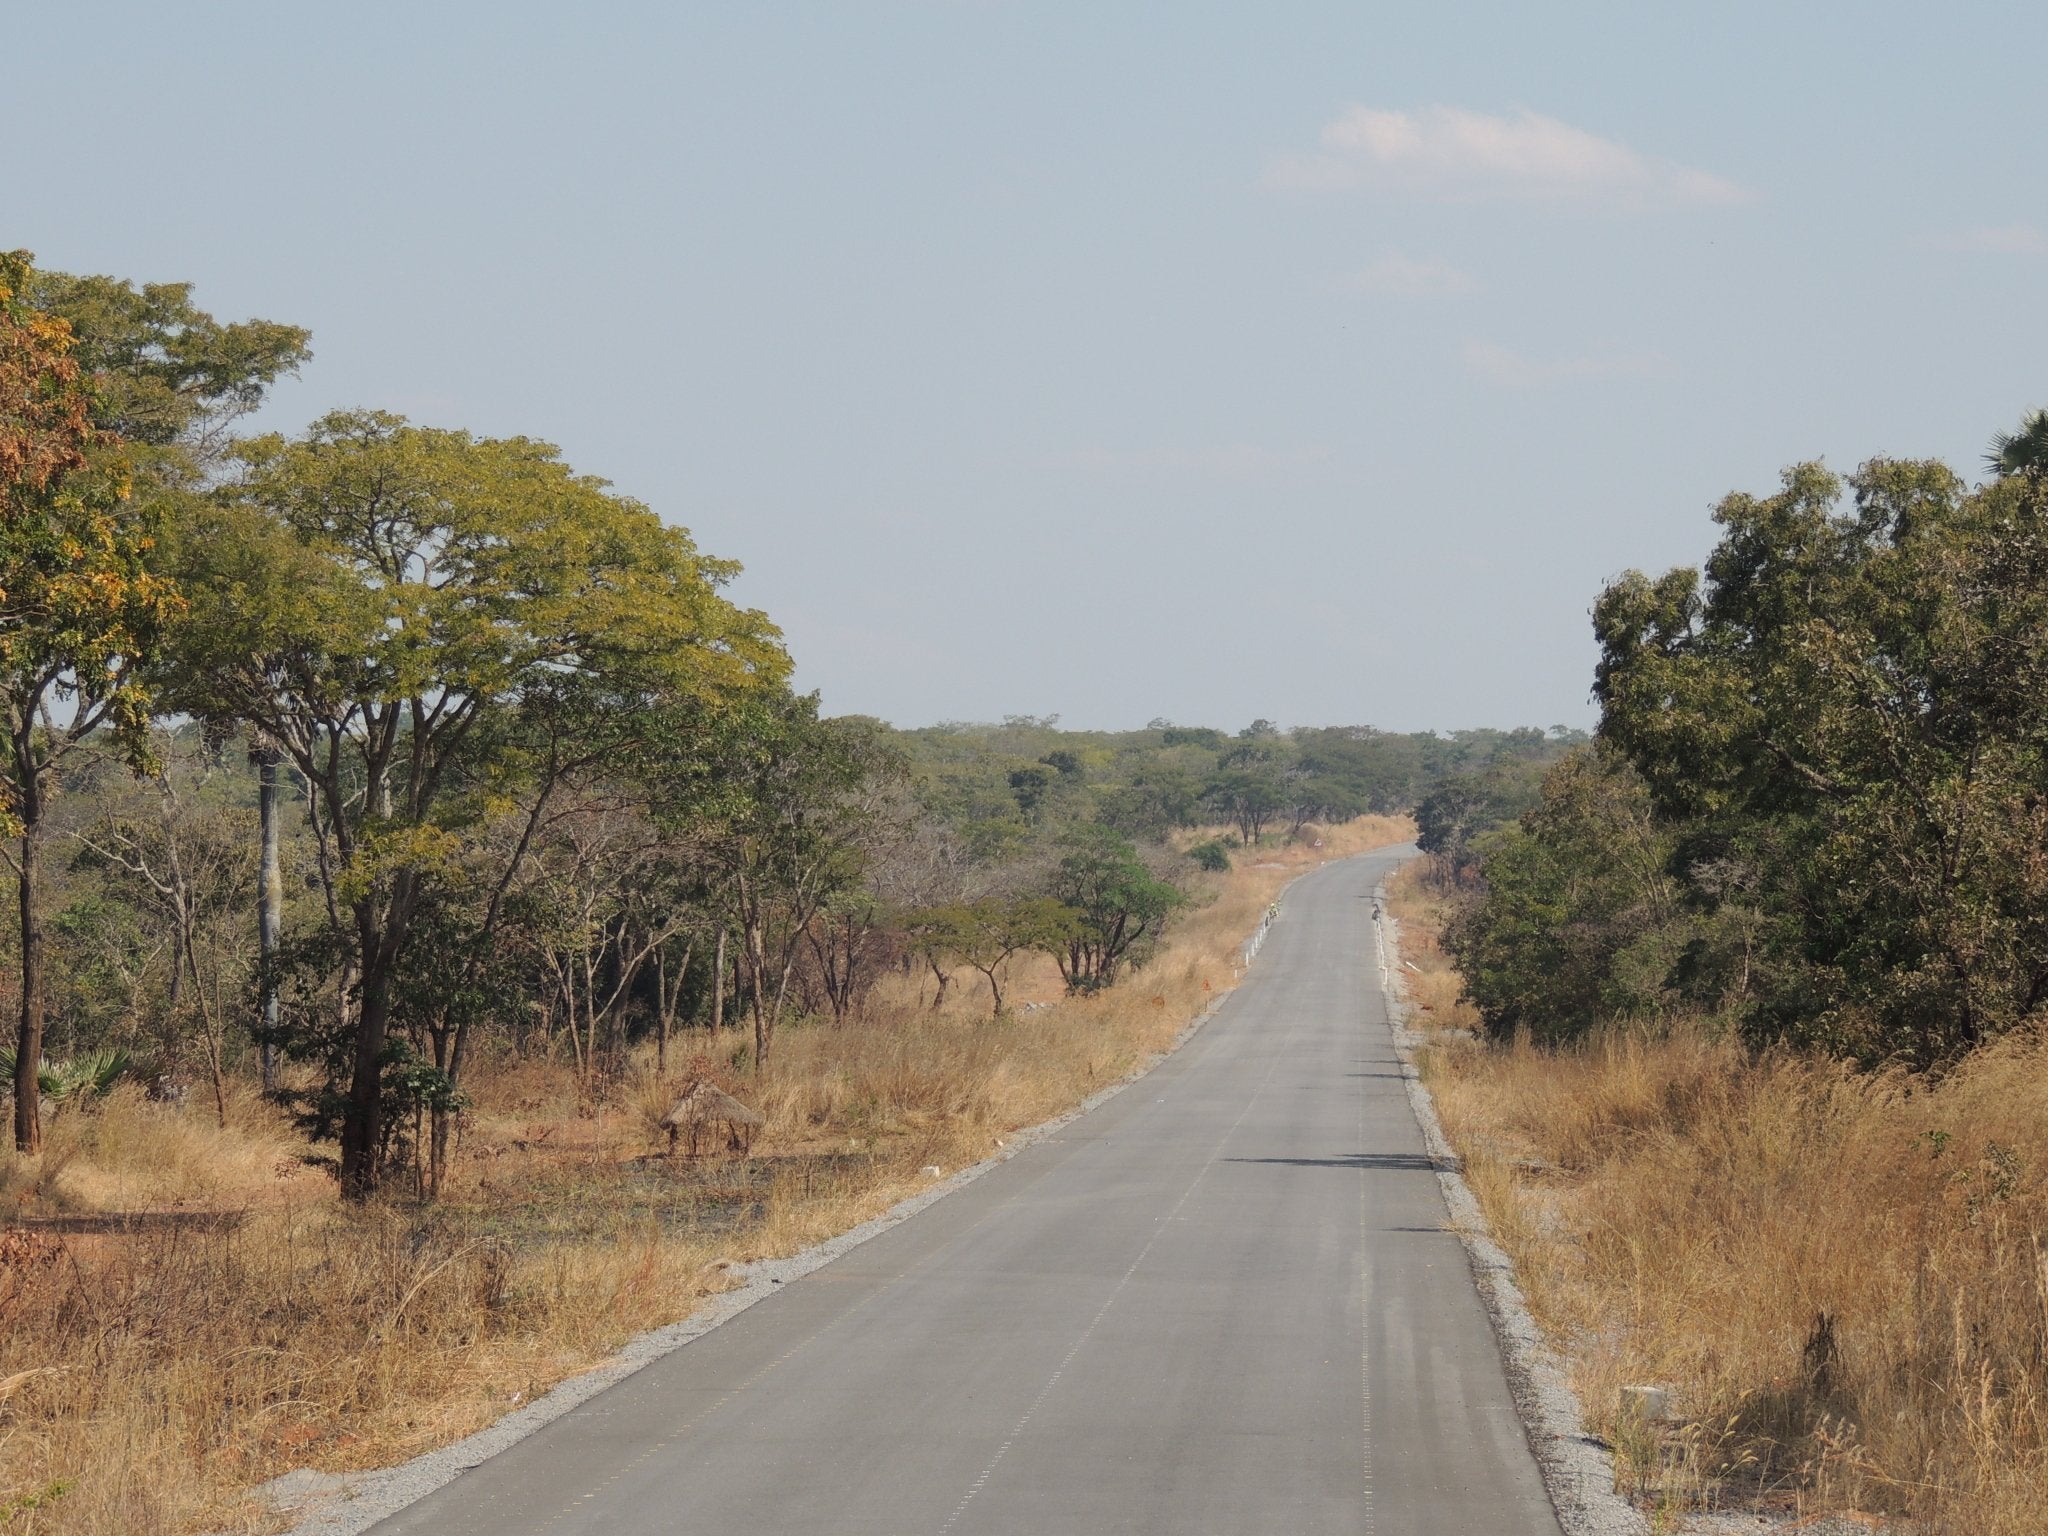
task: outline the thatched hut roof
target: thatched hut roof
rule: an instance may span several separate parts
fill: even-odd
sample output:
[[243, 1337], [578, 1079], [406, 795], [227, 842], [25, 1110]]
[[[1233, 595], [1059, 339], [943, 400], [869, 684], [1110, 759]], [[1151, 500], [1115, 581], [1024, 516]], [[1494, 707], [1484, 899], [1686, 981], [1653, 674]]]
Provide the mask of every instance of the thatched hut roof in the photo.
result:
[[699, 1082], [688, 1090], [662, 1120], [663, 1127], [685, 1129], [717, 1124], [756, 1127], [765, 1123], [762, 1115], [708, 1082]]

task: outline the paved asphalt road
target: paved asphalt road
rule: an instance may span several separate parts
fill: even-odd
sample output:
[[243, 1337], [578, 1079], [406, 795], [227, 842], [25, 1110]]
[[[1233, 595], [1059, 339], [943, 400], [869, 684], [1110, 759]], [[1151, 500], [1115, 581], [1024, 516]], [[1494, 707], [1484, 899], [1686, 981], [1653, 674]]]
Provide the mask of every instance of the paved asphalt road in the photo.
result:
[[374, 1529], [379, 1534], [704, 1533], [708, 1536], [1084, 1536], [1115, 1532], [1229, 1536], [1557, 1534], [1558, 1528], [1514, 1408], [1494, 1341], [1404, 1093], [1379, 990], [1369, 893], [1398, 859], [1386, 853], [1335, 863], [1297, 883], [1250, 976], [1195, 1038], [1153, 1073], [1051, 1138], [640, 1372]]

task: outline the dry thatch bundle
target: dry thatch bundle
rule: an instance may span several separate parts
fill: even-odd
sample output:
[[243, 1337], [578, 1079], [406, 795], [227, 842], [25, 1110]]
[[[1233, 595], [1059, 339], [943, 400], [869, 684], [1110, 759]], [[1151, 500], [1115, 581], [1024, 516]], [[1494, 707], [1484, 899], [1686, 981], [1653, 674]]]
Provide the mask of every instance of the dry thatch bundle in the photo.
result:
[[687, 1132], [691, 1157], [698, 1155], [700, 1138], [706, 1130], [715, 1127], [724, 1127], [728, 1149], [744, 1153], [749, 1150], [753, 1132], [765, 1123], [762, 1115], [707, 1081], [699, 1081], [689, 1088], [660, 1123], [668, 1131], [670, 1153], [675, 1150], [679, 1136]]

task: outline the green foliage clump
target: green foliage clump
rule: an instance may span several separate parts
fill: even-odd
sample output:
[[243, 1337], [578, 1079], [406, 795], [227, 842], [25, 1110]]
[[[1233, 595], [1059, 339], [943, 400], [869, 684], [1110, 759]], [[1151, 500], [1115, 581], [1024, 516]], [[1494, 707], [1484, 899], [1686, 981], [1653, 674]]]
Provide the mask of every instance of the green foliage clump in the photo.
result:
[[[53, 1062], [44, 1057], [36, 1063], [35, 1078], [41, 1096], [57, 1105], [92, 1098], [103, 1098], [133, 1067], [129, 1052], [117, 1047], [105, 1047], [74, 1058]], [[0, 1075], [12, 1080], [16, 1077], [17, 1055], [12, 1048], [0, 1048]]]
[[1148, 869], [1131, 843], [1113, 830], [1094, 825], [1074, 828], [1061, 842], [1061, 857], [1052, 874], [1048, 894], [1074, 916], [1071, 931], [1053, 951], [1070, 991], [1093, 992], [1112, 984], [1120, 968], [1143, 953], [1146, 946], [1155, 942], [1169, 915], [1187, 899], [1180, 890]]
[[2039, 421], [1994, 442], [1993, 480], [1973, 489], [1940, 463], [1875, 460], [1844, 479], [1813, 463], [1789, 469], [1774, 496], [1730, 495], [1715, 513], [1723, 534], [1703, 569], [1620, 577], [1597, 602], [1599, 751], [1553, 767], [1536, 804], [1499, 831], [1447, 785], [1423, 809], [1425, 846], [1481, 860], [1485, 892], [1452, 935], [1473, 996], [1492, 1028], [1557, 1037], [1603, 1016], [1643, 1016], [1674, 1007], [1720, 1012], [1752, 1038], [1820, 1047], [1864, 1061], [1933, 1068], [2042, 1015], [2048, 997], [2048, 627], [2048, 461], [2035, 452]]

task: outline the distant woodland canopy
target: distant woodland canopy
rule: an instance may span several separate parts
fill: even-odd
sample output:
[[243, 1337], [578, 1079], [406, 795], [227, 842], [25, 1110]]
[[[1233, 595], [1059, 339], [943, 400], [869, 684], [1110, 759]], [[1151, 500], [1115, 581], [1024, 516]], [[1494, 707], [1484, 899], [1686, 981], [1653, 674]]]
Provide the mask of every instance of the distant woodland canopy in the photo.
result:
[[1702, 569], [1623, 575], [1599, 596], [1598, 739], [1550, 768], [1536, 805], [1438, 845], [1478, 892], [1452, 934], [1471, 996], [1494, 1031], [1568, 1039], [1603, 1018], [1652, 1019], [1680, 1012], [1721, 1017], [1752, 1039], [1811, 1046], [1866, 1062], [1934, 1069], [2017, 1027], [2038, 1023], [2048, 1003], [2048, 412], [1993, 440], [1980, 485], [1935, 462], [1872, 461], [1845, 478], [1812, 463], [1788, 469], [1775, 495], [1730, 495], [1716, 510], [1721, 538]]
[[1076, 992], [1108, 985], [1241, 848], [1431, 796], [1529, 798], [1545, 764], [1582, 737], [1534, 730], [1398, 735], [1362, 727], [1283, 731], [1262, 720], [1236, 733], [1164, 722], [1122, 733], [1060, 731], [1049, 718], [897, 731], [871, 719], [826, 717], [789, 687], [790, 664], [773, 623], [723, 595], [737, 568], [537, 441], [430, 428], [375, 410], [331, 413], [297, 435], [241, 435], [237, 425], [311, 355], [305, 330], [269, 322], [222, 323], [193, 304], [190, 287], [41, 272], [17, 252], [0, 259], [0, 812], [20, 919], [1, 948], [0, 1001], [17, 1022], [10, 1061], [16, 1147], [37, 1148], [45, 1105], [123, 1068], [221, 1089], [229, 1073], [253, 1072], [340, 1147], [344, 1189], [363, 1196], [403, 1165], [433, 1189], [476, 1062], [509, 1054], [550, 1055], [594, 1082], [649, 1040], [665, 1064], [673, 1034], [697, 1025], [745, 1024], [758, 1069], [789, 1022], [849, 1018], [885, 967], [926, 974], [938, 997], [962, 975], [984, 978], [1000, 1012], [1004, 960], [1024, 950], [1050, 954]]

